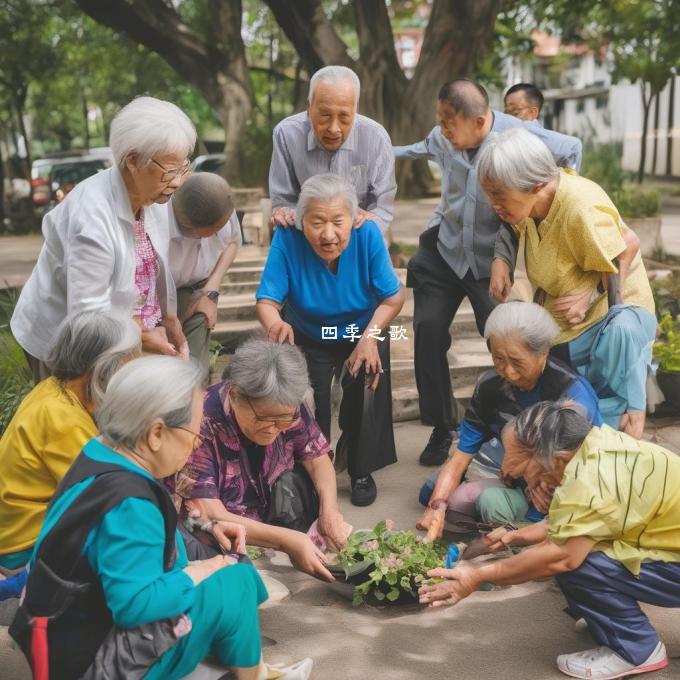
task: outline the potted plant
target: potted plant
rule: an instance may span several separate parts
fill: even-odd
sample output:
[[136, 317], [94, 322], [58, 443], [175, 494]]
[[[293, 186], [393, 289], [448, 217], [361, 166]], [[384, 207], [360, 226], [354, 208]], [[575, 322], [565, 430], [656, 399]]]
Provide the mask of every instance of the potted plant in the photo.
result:
[[660, 321], [661, 334], [659, 339], [654, 345], [654, 356], [659, 362], [659, 367], [657, 371], [657, 380], [667, 402], [676, 408], [680, 409], [680, 323], [669, 313], [664, 315]]
[[387, 520], [379, 523], [372, 530], [356, 531], [350, 536], [347, 546], [336, 555], [332, 573], [352, 591], [354, 606], [364, 603], [375, 604], [412, 604], [418, 601], [417, 591], [429, 570], [443, 566], [447, 547], [442, 541], [424, 542], [422, 537], [411, 531], [394, 531], [392, 522]]

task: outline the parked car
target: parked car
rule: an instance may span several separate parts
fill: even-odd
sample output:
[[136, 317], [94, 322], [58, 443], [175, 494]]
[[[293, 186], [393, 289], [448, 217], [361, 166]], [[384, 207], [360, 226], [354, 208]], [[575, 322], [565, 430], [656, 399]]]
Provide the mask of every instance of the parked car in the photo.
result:
[[[103, 161], [107, 164], [103, 167], [110, 167], [114, 162], [112, 153], [109, 147], [99, 147], [87, 150], [71, 150], [63, 152], [57, 152], [46, 157], [34, 160], [31, 169], [31, 190], [34, 209], [38, 217], [42, 217], [45, 211], [53, 205], [53, 195], [51, 175], [53, 168], [62, 164], [93, 161]], [[82, 177], [80, 181], [86, 177]]]
[[78, 183], [102, 170], [106, 169], [113, 164], [108, 158], [88, 158], [74, 161], [60, 162], [52, 167], [49, 178], [49, 182], [51, 189], [51, 206], [59, 204], [66, 196]]
[[216, 174], [222, 175], [225, 161], [225, 153], [215, 153], [213, 154], [209, 154], [197, 156], [192, 163], [190, 167], [190, 171], [195, 172], [210, 172]]

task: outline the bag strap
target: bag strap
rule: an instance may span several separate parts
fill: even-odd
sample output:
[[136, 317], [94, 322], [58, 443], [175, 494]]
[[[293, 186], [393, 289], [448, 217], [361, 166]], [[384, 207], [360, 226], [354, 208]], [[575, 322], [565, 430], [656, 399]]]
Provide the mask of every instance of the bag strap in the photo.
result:
[[173, 503], [166, 489], [160, 484], [126, 468], [113, 464], [100, 464], [81, 454], [70, 473], [62, 481], [61, 493], [55, 495], [53, 502], [69, 488], [94, 474], [95, 479], [73, 502], [64, 512], [55, 525], [40, 544], [36, 557], [43, 560], [60, 578], [68, 579], [82, 567], [80, 558], [74, 560], [74, 556], [81, 556], [89, 534], [100, 522], [106, 513], [126, 499], [133, 497], [149, 500], [160, 510], [164, 520], [165, 537], [164, 556], [164, 567], [167, 571], [174, 564], [175, 552], [175, 535], [177, 516]]

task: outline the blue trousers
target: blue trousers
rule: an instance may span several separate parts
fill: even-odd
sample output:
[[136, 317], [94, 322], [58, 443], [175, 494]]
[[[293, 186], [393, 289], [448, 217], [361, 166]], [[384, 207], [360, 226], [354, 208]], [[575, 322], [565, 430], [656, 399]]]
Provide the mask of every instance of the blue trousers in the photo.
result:
[[640, 576], [634, 576], [620, 563], [601, 552], [592, 552], [580, 567], [573, 571], [558, 575], [556, 579], [567, 600], [571, 613], [584, 618], [593, 637], [600, 644], [608, 647], [631, 664], [641, 665], [651, 654], [660, 640], [646, 615], [641, 610], [639, 602], [670, 608], [680, 608], [680, 563], [658, 561], [642, 563]]

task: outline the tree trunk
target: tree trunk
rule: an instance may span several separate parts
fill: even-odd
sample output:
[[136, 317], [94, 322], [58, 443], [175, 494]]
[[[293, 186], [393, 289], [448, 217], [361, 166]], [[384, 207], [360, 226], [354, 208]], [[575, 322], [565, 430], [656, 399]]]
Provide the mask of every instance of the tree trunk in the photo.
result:
[[646, 96], [646, 85], [643, 81], [641, 84], [642, 92], [643, 118], [643, 124], [641, 140], [639, 166], [637, 176], [637, 182], [641, 184], [644, 179], [646, 161], [647, 145], [647, 136], [650, 110], [652, 99], [651, 91], [649, 97]]
[[667, 135], [666, 164], [666, 169], [665, 174], [669, 177], [671, 177], [673, 173], [673, 141], [674, 137], [673, 132], [675, 126], [674, 105], [675, 93], [676, 75], [672, 75], [670, 81], [668, 114]]
[[90, 149], [90, 137], [89, 124], [88, 109], [87, 100], [85, 94], [81, 92], [82, 111], [83, 117], [83, 122], [84, 144], [85, 149]]
[[0, 233], [4, 233], [5, 229], [5, 176], [4, 159], [2, 155], [2, 142], [5, 138], [4, 129], [0, 128]]
[[[25, 113], [24, 107], [27, 93], [26, 88], [19, 88], [13, 95], [16, 114], [20, 133], [23, 138], [26, 153], [25, 166], [25, 172], [24, 177], [30, 180], [31, 174], [31, 161], [30, 142], [24, 119]], [[17, 154], [18, 156], [18, 147]]]
[[124, 33], [137, 42], [156, 52], [180, 75], [200, 92], [214, 109], [225, 128], [225, 156], [224, 173], [229, 182], [238, 183], [240, 167], [238, 143], [252, 108], [252, 90], [241, 32], [242, 0], [205, 0], [209, 17], [207, 33], [201, 38], [183, 21], [171, 4], [161, 0], [138, 0], [133, 4], [125, 0], [75, 0], [82, 10], [98, 22]]
[[654, 134], [652, 155], [651, 174], [653, 176], [657, 175], [656, 165], [657, 167], [658, 147], [659, 115], [660, 93], [659, 90], [654, 98], [654, 123], [653, 134]]
[[[480, 61], [490, 47], [501, 0], [434, 0], [418, 64], [413, 78], [409, 81], [402, 72], [397, 59], [389, 14], [384, 0], [354, 0], [353, 5], [360, 52], [358, 62], [351, 59], [323, 11], [320, 0], [308, 0], [292, 3], [281, 0], [265, 0], [310, 74], [322, 66], [334, 63], [349, 66], [359, 74], [362, 84], [360, 112], [383, 123], [396, 145], [412, 143], [423, 139], [435, 124], [436, 96], [442, 84], [456, 77], [473, 76]], [[431, 183], [431, 176], [425, 162], [400, 162], [397, 170], [400, 195], [421, 195]]]

